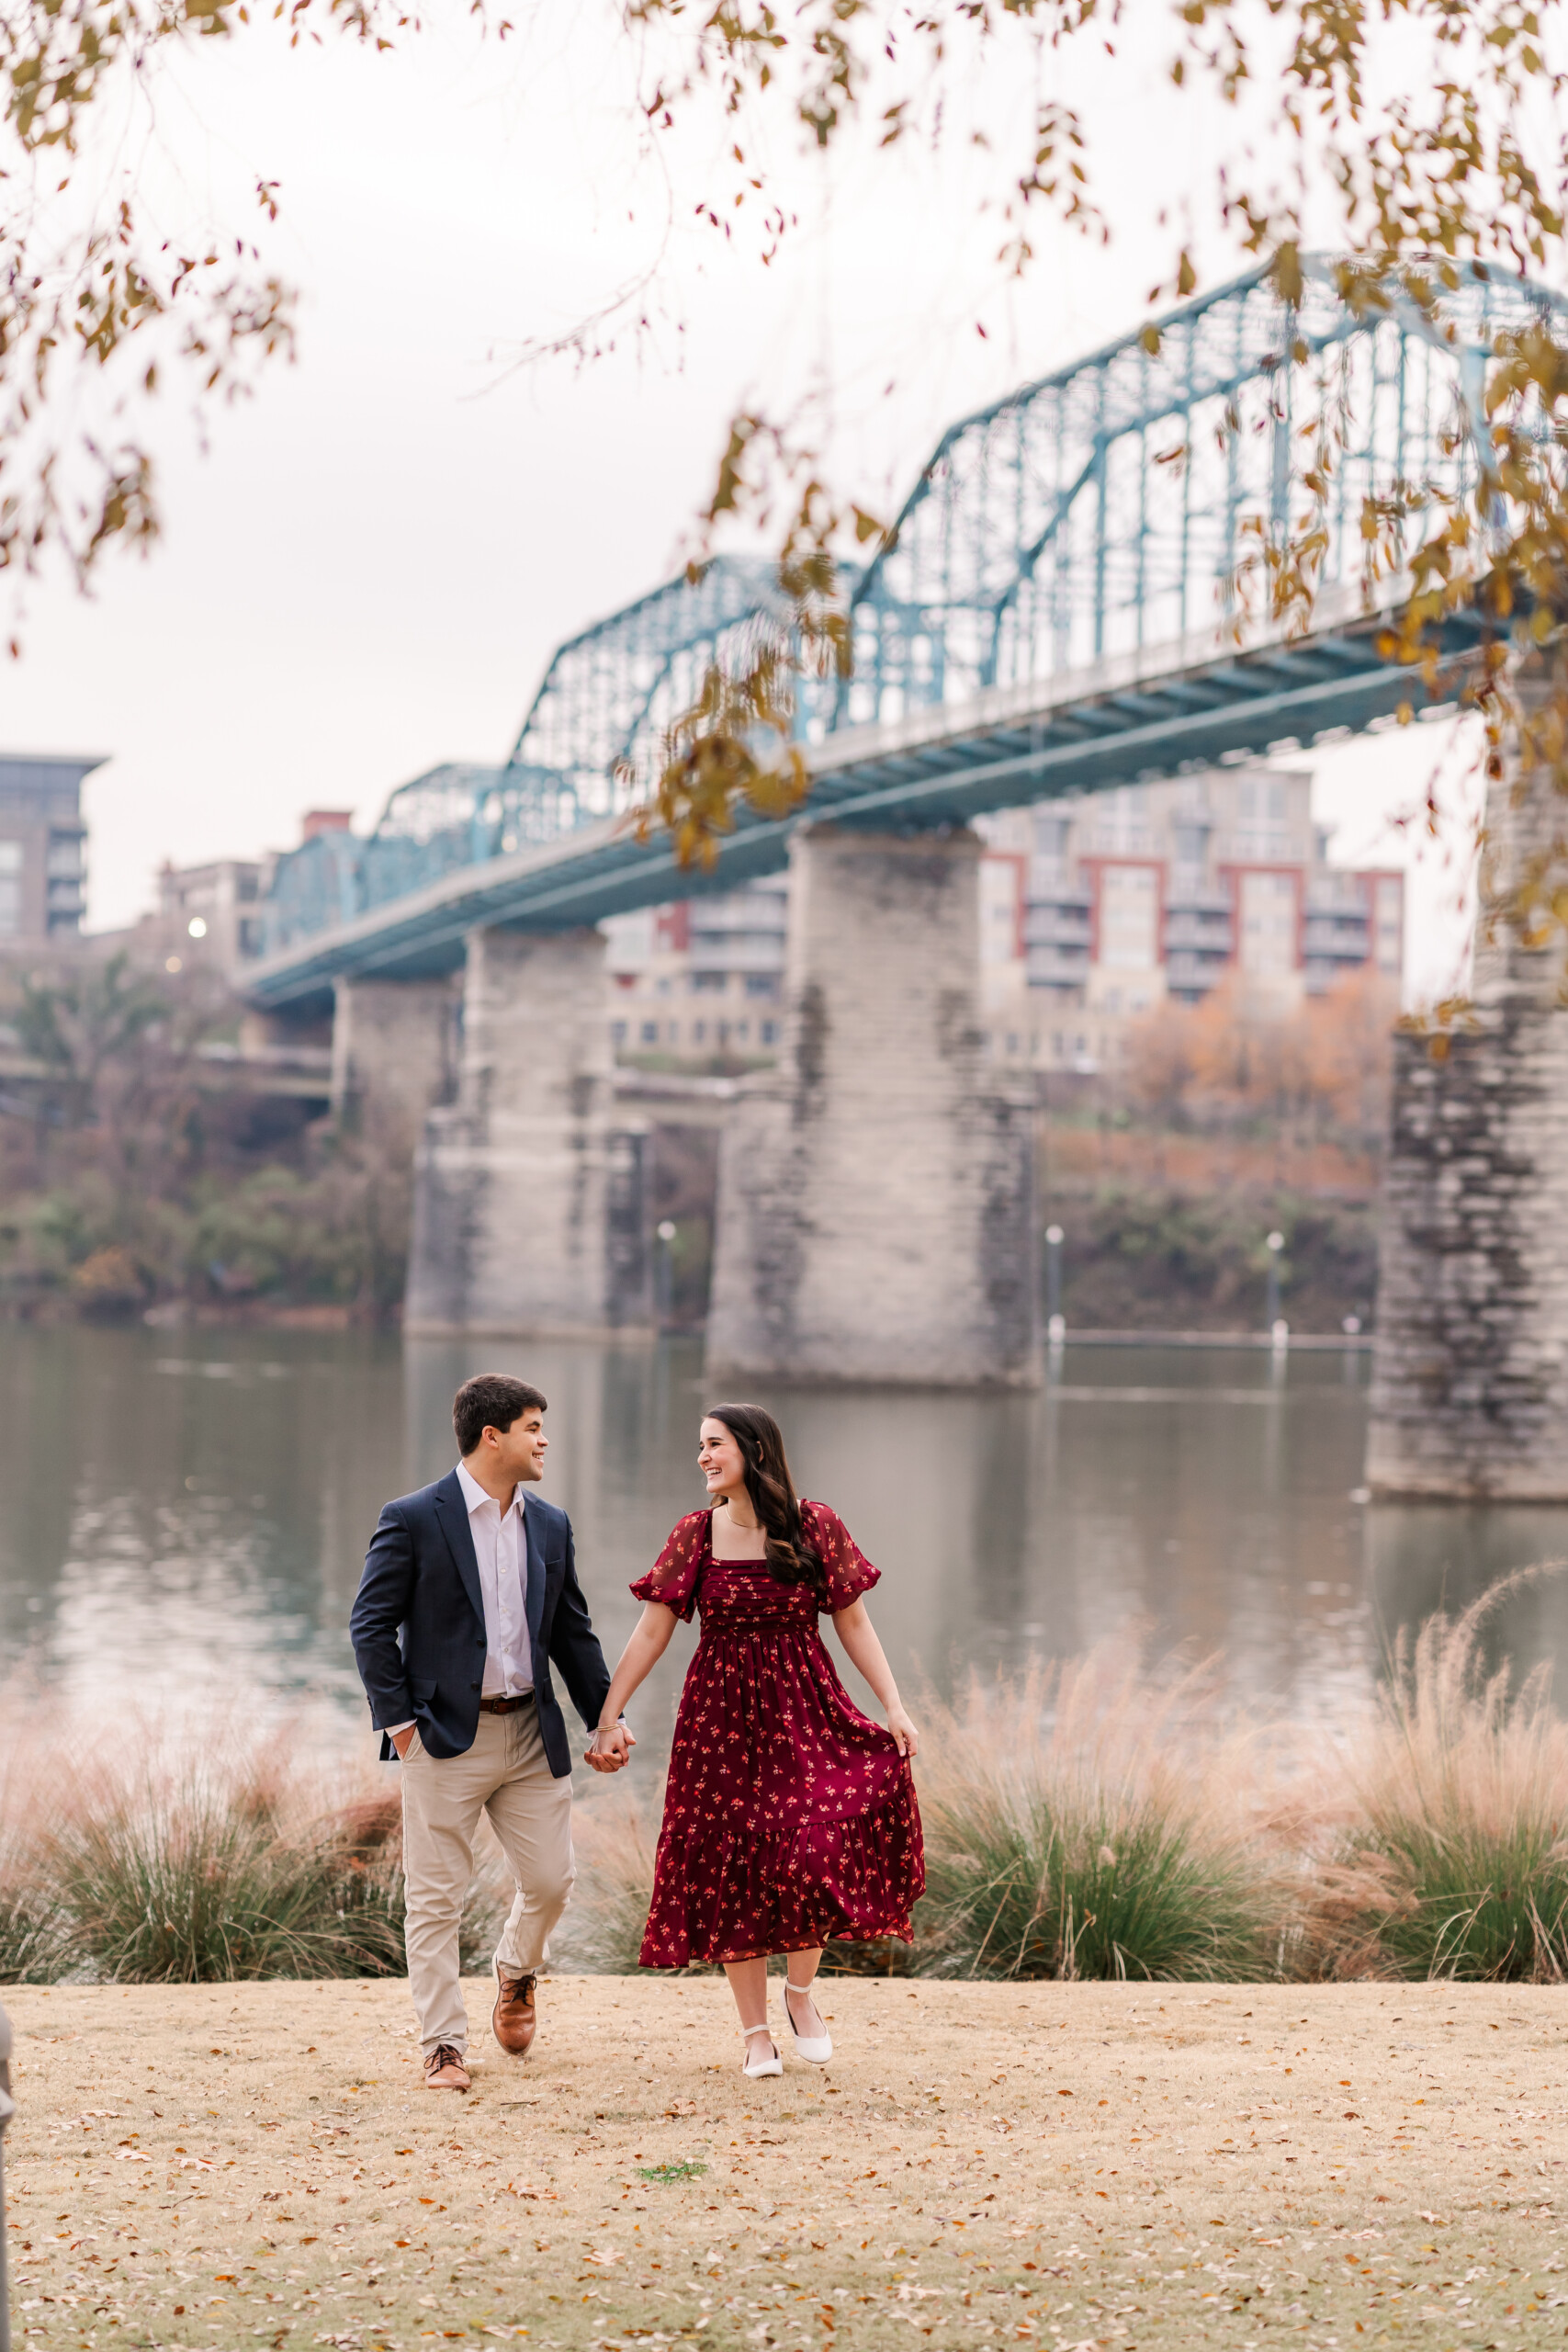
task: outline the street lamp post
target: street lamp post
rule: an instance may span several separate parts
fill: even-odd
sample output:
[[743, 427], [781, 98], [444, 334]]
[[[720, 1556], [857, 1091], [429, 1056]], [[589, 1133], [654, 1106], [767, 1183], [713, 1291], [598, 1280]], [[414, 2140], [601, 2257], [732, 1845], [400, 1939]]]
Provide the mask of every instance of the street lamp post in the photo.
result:
[[1048, 1342], [1053, 1348], [1061, 1347], [1065, 1338], [1065, 1319], [1062, 1310], [1062, 1248], [1065, 1237], [1063, 1227], [1054, 1223], [1046, 1228], [1045, 1237], [1047, 1252], [1046, 1266], [1047, 1283], [1046, 1295]]
[[1271, 1343], [1277, 1350], [1288, 1345], [1289, 1328], [1281, 1314], [1279, 1260], [1285, 1244], [1282, 1233], [1275, 1229], [1267, 1236], [1268, 1265], [1267, 1322]]
[[661, 1330], [670, 1323], [672, 1315], [673, 1282], [673, 1260], [672, 1248], [677, 1229], [673, 1222], [667, 1219], [660, 1222], [656, 1229], [659, 1245], [655, 1263], [655, 1305], [657, 1324]]

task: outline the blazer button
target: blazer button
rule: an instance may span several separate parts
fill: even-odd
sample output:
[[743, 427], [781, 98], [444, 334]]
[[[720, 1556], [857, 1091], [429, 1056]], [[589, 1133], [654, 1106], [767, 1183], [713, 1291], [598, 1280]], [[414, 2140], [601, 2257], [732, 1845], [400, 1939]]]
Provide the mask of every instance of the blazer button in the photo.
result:
[[479, 1681], [474, 1681], [469, 1684], [472, 1690], [479, 1690], [481, 1687]]

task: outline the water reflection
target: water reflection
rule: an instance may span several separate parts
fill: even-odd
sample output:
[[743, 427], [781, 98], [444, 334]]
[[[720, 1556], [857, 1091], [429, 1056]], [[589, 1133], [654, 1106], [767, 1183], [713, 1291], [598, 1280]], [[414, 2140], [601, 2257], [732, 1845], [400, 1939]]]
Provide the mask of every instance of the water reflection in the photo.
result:
[[[11, 1329], [0, 1348], [0, 1665], [28, 1659], [47, 1681], [91, 1703], [255, 1708], [318, 1690], [363, 1723], [345, 1619], [378, 1504], [450, 1466], [450, 1395], [463, 1376], [483, 1367], [525, 1373], [551, 1396], [547, 1492], [571, 1512], [585, 1584], [612, 1656], [636, 1614], [626, 1585], [647, 1567], [672, 1521], [701, 1500], [694, 1442], [705, 1394], [696, 1349], [442, 1341], [296, 1332], [180, 1334]], [[1067, 1348], [1046, 1393], [1032, 1398], [760, 1389], [784, 1423], [803, 1487], [834, 1503], [886, 1576], [873, 1607], [897, 1671], [949, 1680], [957, 1669], [1067, 1653], [1136, 1628], [1156, 1650], [1179, 1643], [1222, 1654], [1238, 1690], [1322, 1717], [1368, 1689], [1397, 1633], [1438, 1607], [1461, 1608], [1508, 1569], [1568, 1551], [1568, 1510], [1360, 1506], [1366, 1361], [1354, 1356]], [[1568, 1634], [1568, 1577], [1540, 1580], [1510, 1594], [1487, 1626], [1488, 1650], [1528, 1665], [1558, 1656]], [[652, 1745], [660, 1746], [691, 1637], [683, 1633], [638, 1713]]]

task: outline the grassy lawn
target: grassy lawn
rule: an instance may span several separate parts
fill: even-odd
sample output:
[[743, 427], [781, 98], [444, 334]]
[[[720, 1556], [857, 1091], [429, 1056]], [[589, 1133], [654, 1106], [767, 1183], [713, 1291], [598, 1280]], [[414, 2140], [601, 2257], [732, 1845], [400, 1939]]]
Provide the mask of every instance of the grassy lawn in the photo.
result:
[[556, 2346], [867, 2347], [1021, 2343], [1070, 2348], [1417, 2344], [1429, 2351], [1568, 2340], [1568, 2275], [1556, 2205], [1567, 2148], [1562, 1992], [1542, 1987], [1010, 1985], [835, 1980], [825, 1996], [841, 2054], [824, 2071], [791, 2061], [782, 2081], [745, 2084], [727, 1992], [716, 1982], [565, 1977], [541, 1984], [541, 2039], [526, 2063], [509, 2062], [488, 2038], [488, 1987], [469, 1987], [477, 2074], [466, 2100], [422, 2090], [405, 1989], [396, 1982], [7, 1990], [17, 2041], [17, 2119], [7, 2143], [15, 2323], [23, 2347], [330, 2346], [350, 2352], [522, 2340]]

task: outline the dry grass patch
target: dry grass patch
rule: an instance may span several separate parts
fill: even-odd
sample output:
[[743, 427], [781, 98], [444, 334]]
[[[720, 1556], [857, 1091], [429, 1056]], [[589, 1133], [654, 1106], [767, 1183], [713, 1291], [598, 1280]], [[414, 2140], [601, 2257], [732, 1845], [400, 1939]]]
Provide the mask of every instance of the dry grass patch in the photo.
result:
[[540, 2041], [527, 2062], [507, 2061], [484, 2034], [491, 1987], [469, 1984], [476, 2086], [466, 2101], [420, 2089], [405, 1987], [391, 1982], [23, 1989], [6, 1996], [18, 2031], [18, 2104], [10, 2166], [18, 2343], [42, 2352], [118, 2342], [161, 2352], [264, 2346], [420, 2352], [513, 2340], [581, 2352], [677, 2343], [745, 2352], [1031, 2344], [1157, 2352], [1415, 2341], [1434, 2349], [1561, 2339], [1568, 2311], [1561, 2221], [1565, 2054], [1550, 1988], [833, 1982], [827, 1996], [839, 2052], [825, 2073], [791, 2063], [781, 2081], [743, 2081], [727, 1989], [719, 1981], [565, 1978], [542, 1984]]

